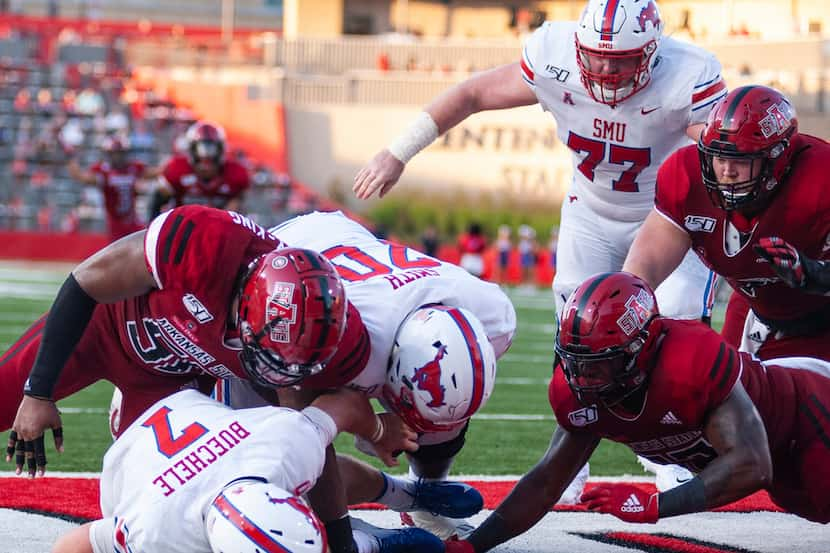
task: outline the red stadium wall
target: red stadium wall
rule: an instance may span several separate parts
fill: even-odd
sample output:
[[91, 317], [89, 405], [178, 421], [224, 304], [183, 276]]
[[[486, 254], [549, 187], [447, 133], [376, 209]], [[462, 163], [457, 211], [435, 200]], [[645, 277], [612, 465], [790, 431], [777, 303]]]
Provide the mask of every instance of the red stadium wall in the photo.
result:
[[0, 259], [47, 261], [80, 261], [106, 245], [109, 239], [106, 234], [29, 232], [0, 231]]

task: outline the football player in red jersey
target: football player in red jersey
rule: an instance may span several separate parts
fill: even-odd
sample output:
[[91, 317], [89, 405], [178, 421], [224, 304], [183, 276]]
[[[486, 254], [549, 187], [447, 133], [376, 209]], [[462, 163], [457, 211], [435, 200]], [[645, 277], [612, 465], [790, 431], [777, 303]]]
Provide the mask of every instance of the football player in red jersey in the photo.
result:
[[830, 196], [825, 191], [828, 180], [826, 166], [830, 159], [830, 143], [799, 132], [796, 114], [789, 100], [777, 90], [761, 86], [745, 86], [732, 91], [710, 114], [698, 146], [683, 147], [664, 162], [658, 175], [655, 205], [632, 246], [623, 269], [642, 277], [652, 286], [657, 286], [677, 265], [691, 247], [712, 270], [722, 275], [751, 308], [744, 325], [732, 319], [742, 316], [743, 309], [729, 309], [725, 326], [745, 328], [741, 350], [756, 352], [762, 359], [801, 355], [830, 360], [830, 269], [825, 262], [830, 256]]
[[176, 206], [193, 203], [236, 211], [242, 211], [245, 193], [250, 186], [249, 173], [245, 167], [233, 159], [226, 159], [227, 143], [224, 130], [220, 126], [206, 122], [196, 122], [186, 132], [187, 154], [174, 156], [165, 166], [159, 180], [159, 186], [155, 191], [150, 203], [150, 219], [156, 217], [163, 207], [172, 199]]
[[138, 182], [143, 179], [157, 178], [161, 172], [155, 169], [146, 167], [142, 162], [129, 159], [129, 143], [126, 138], [115, 136], [106, 139], [102, 145], [104, 159], [94, 164], [86, 170], [82, 169], [74, 158], [69, 162], [68, 169], [72, 178], [86, 185], [98, 187], [103, 192], [110, 242], [144, 228], [136, 212], [136, 198], [138, 191]]
[[658, 464], [679, 463], [698, 475], [668, 492], [651, 493], [630, 484], [600, 484], [581, 496], [591, 511], [612, 514], [627, 522], [654, 523], [657, 519], [716, 508], [765, 488], [780, 507], [809, 520], [830, 523], [830, 363], [806, 357], [763, 362], [728, 345], [720, 335], [700, 322], [660, 317], [653, 291], [646, 282], [630, 273], [600, 273], [580, 285], [566, 303], [555, 346], [558, 360], [549, 388], [549, 399], [559, 425], [543, 458], [519, 482], [502, 504], [464, 541], [447, 542], [446, 553], [481, 553], [529, 529], [546, 514], [578, 469], [587, 460], [603, 437], [619, 442]]
[[56, 448], [62, 449], [61, 420], [54, 402], [104, 378], [112, 382], [125, 393], [120, 411], [120, 430], [151, 404], [201, 376], [247, 378], [264, 389], [294, 384], [310, 376], [323, 388], [339, 386], [354, 377], [367, 361], [367, 332], [356, 309], [347, 300], [337, 272], [325, 257], [308, 249], [284, 248], [277, 238], [240, 214], [199, 206], [183, 206], [157, 217], [147, 228], [105, 247], [75, 268], [64, 283], [48, 314], [36, 322], [0, 359], [0, 431], [13, 427], [7, 461], [19, 447], [18, 471], [22, 470], [24, 446], [30, 475], [44, 472], [43, 433], [48, 427], [56, 430]]

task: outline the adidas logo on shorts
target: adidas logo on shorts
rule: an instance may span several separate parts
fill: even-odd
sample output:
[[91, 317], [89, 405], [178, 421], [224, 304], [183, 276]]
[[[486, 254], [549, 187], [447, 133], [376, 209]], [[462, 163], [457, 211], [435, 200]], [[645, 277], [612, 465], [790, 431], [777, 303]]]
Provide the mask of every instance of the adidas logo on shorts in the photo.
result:
[[620, 509], [622, 512], [635, 513], [643, 512], [645, 509], [638, 499], [635, 494], [631, 494], [627, 500], [623, 504]]

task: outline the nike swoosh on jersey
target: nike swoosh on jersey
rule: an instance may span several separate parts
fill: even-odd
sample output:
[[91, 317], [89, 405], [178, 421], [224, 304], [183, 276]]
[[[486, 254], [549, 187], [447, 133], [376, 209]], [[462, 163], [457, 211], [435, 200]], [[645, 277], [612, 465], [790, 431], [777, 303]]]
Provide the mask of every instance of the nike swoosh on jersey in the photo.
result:
[[655, 111], [658, 109], [660, 109], [660, 106], [650, 109], [641, 108], [641, 113], [642, 115], [646, 115]]

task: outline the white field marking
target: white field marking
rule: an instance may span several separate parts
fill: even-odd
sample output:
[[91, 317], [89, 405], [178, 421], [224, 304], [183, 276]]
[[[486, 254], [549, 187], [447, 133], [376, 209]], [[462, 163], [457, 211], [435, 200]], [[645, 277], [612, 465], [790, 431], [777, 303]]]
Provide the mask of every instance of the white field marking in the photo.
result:
[[509, 297], [511, 301], [516, 309], [530, 310], [550, 312], [552, 313], [555, 309], [555, 303], [551, 294], [547, 298], [540, 295], [532, 296], [520, 296], [514, 295]]
[[476, 420], [514, 421], [525, 422], [554, 421], [555, 419], [553, 415], [527, 414], [519, 414], [497, 413], [490, 414], [480, 413], [473, 416], [472, 418]]
[[20, 323], [33, 322], [44, 313], [40, 312], [41, 313], [33, 313], [17, 312], [15, 313], [0, 313], [0, 323]]
[[519, 385], [548, 386], [551, 378], [539, 378], [517, 377], [497, 377], [496, 382], [497, 385]]
[[506, 353], [499, 361], [499, 363], [518, 363], [541, 364], [551, 364], [553, 360], [553, 354], [547, 355], [519, 354], [520, 353]]
[[29, 299], [54, 299], [58, 289], [58, 285], [43, 285], [17, 284], [6, 282], [0, 282], [0, 296], [7, 297], [11, 297]]
[[59, 407], [60, 414], [108, 414], [108, 409], [99, 407]]
[[523, 337], [530, 333], [546, 334], [546, 335], [555, 333], [557, 326], [553, 323], [525, 323], [519, 322], [517, 325], [517, 329], [519, 337]]
[[5, 281], [32, 282], [50, 282], [60, 284], [67, 278], [69, 271], [64, 272], [18, 269], [11, 269], [4, 267], [0, 267], [0, 280]]

